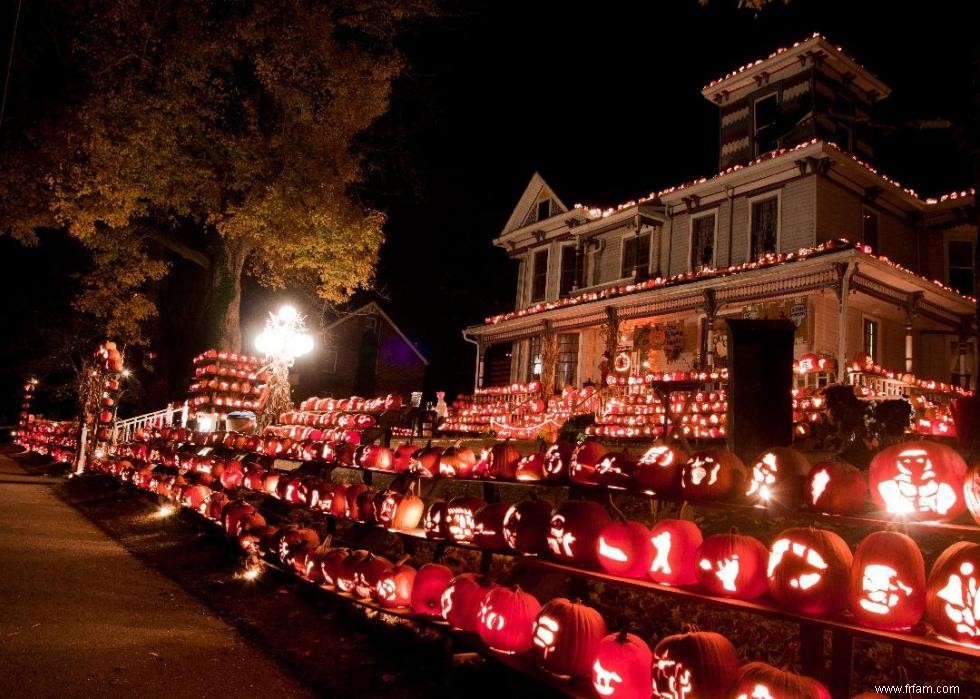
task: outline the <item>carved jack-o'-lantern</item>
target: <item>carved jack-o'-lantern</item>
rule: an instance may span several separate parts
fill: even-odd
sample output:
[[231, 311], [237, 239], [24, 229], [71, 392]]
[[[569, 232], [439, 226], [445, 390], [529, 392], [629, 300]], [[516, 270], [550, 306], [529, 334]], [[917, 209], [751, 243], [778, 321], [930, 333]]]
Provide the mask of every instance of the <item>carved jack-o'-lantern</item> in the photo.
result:
[[467, 447], [463, 447], [457, 444], [449, 447], [443, 451], [440, 457], [439, 468], [439, 475], [446, 477], [453, 477], [466, 478], [471, 476], [474, 470], [477, 460], [473, 450]]
[[634, 469], [633, 476], [634, 485], [638, 490], [651, 492], [667, 496], [680, 494], [683, 467], [689, 457], [680, 447], [669, 444], [658, 444], [649, 448], [637, 462]]
[[412, 611], [416, 614], [440, 617], [442, 613], [442, 596], [453, 578], [453, 571], [444, 565], [430, 563], [423, 566], [417, 571], [412, 591], [411, 603]]
[[761, 453], [751, 469], [746, 495], [750, 502], [765, 506], [776, 505], [784, 507], [795, 507], [801, 500], [803, 484], [808, 465], [806, 457], [798, 451], [789, 447], [775, 447]]
[[371, 554], [366, 558], [359, 562], [355, 569], [354, 594], [362, 598], [376, 597], [378, 583], [383, 573], [392, 569], [393, 565], [390, 560]]
[[475, 518], [476, 512], [483, 508], [486, 503], [480, 498], [469, 496], [461, 496], [452, 499], [449, 503], [446, 516], [448, 533], [450, 538], [457, 542], [464, 543], [472, 543], [475, 532]]
[[840, 611], [846, 606], [846, 591], [849, 573], [853, 557], [848, 545], [839, 535], [829, 530], [799, 527], [787, 529], [778, 535], [770, 548], [767, 572], [769, 591], [775, 600], [790, 610], [815, 616], [822, 616]]
[[599, 612], [585, 605], [562, 598], [556, 598], [544, 605], [536, 617], [532, 632], [534, 648], [540, 665], [553, 674], [563, 677], [577, 677], [589, 674], [599, 642], [606, 634], [606, 625]]
[[401, 493], [393, 490], [385, 490], [380, 492], [375, 496], [374, 509], [375, 516], [377, 523], [385, 527], [391, 527], [399, 505], [403, 497]]
[[939, 556], [932, 567], [927, 584], [926, 607], [927, 618], [938, 635], [959, 644], [980, 647], [980, 544], [963, 541], [952, 545]]
[[860, 623], [870, 627], [893, 630], [910, 629], [921, 617], [925, 608], [925, 568], [922, 555], [917, 545], [910, 537], [898, 532], [880, 531], [868, 535], [857, 546], [850, 572], [849, 603], [853, 614]]
[[852, 514], [864, 509], [867, 490], [865, 475], [853, 465], [838, 459], [834, 459], [816, 463], [808, 473], [803, 486], [803, 497], [808, 506], [818, 511], [839, 514]]
[[597, 464], [607, 452], [606, 448], [594, 440], [587, 440], [578, 444], [571, 453], [569, 465], [569, 477], [573, 482], [585, 484], [595, 484], [595, 469]]
[[967, 472], [965, 479], [963, 491], [965, 504], [975, 522], [980, 523], [980, 463], [975, 463], [970, 466]]
[[649, 577], [656, 582], [669, 585], [691, 585], [697, 582], [696, 566], [698, 549], [703, 542], [703, 536], [697, 525], [693, 521], [674, 519], [665, 519], [658, 522], [651, 528], [650, 539], [654, 551], [649, 570]]
[[625, 490], [632, 486], [635, 464], [622, 452], [608, 452], [595, 464], [595, 483], [612, 489]]
[[427, 538], [436, 539], [445, 539], [449, 538], [448, 520], [448, 510], [449, 504], [445, 501], [436, 501], [431, 504], [424, 517], [423, 526]]
[[493, 650], [508, 654], [520, 653], [529, 650], [533, 644], [533, 631], [535, 620], [541, 608], [540, 604], [534, 596], [517, 588], [513, 589], [498, 587], [489, 591], [480, 605], [478, 616], [478, 631], [481, 638], [487, 646]]
[[876, 505], [891, 514], [925, 520], [948, 521], [956, 518], [965, 508], [962, 491], [967, 469], [965, 461], [951, 448], [937, 443], [917, 442], [897, 445], [884, 449], [873, 458], [869, 471], [869, 481], [872, 498]]
[[719, 633], [694, 631], [663, 638], [654, 649], [652, 661], [652, 679], [653, 697], [660, 699], [686, 699], [696, 697], [706, 699], [724, 699], [738, 676], [739, 664], [737, 653], [730, 641]]
[[551, 501], [534, 499], [516, 504], [510, 507], [504, 517], [503, 524], [503, 536], [506, 543], [510, 548], [521, 553], [540, 553], [546, 549], [553, 507]]
[[562, 504], [551, 518], [547, 542], [549, 550], [557, 559], [586, 566], [595, 565], [598, 539], [603, 530], [612, 520], [607, 510], [596, 502], [569, 500]]
[[504, 519], [512, 507], [509, 503], [501, 502], [496, 502], [488, 504], [477, 512], [475, 518], [473, 544], [482, 548], [492, 550], [501, 550], [507, 548], [507, 542], [504, 532]]
[[545, 478], [549, 480], [563, 480], [568, 477], [569, 465], [574, 445], [568, 442], [560, 441], [551, 445], [545, 450], [543, 458], [543, 466]]
[[411, 597], [415, 579], [417, 572], [415, 568], [406, 564], [402, 561], [382, 573], [378, 579], [373, 597], [383, 606], [387, 608], [399, 608], [408, 607], [411, 603]]
[[527, 482], [544, 480], [545, 476], [544, 466], [545, 462], [545, 453], [537, 452], [532, 454], [522, 457], [518, 463], [515, 475], [515, 480]]
[[768, 554], [766, 547], [759, 541], [751, 536], [730, 533], [710, 536], [705, 539], [698, 551], [696, 572], [699, 586], [711, 594], [742, 599], [754, 599], [765, 593], [768, 587], [766, 574]]
[[687, 499], [723, 499], [744, 492], [744, 484], [747, 474], [744, 464], [733, 452], [723, 449], [713, 449], [693, 453], [684, 466], [681, 483], [683, 496]]
[[598, 696], [616, 699], [649, 699], [650, 695], [652, 654], [647, 644], [638, 636], [624, 632], [604, 637], [598, 645], [592, 667], [592, 686]]
[[455, 577], [446, 589], [441, 597], [442, 615], [451, 626], [466, 631], [476, 633], [479, 628], [479, 615], [481, 604], [492, 587], [481, 584], [480, 576], [471, 573], [467, 573]]
[[762, 662], [750, 662], [742, 667], [730, 696], [734, 699], [780, 699], [792, 697], [794, 699], [830, 699], [829, 690], [817, 680], [775, 667]]
[[637, 522], [624, 522], [611, 522], [602, 531], [597, 542], [597, 559], [601, 567], [610, 574], [635, 578], [645, 578], [649, 572], [654, 552], [649, 530], [643, 525]]

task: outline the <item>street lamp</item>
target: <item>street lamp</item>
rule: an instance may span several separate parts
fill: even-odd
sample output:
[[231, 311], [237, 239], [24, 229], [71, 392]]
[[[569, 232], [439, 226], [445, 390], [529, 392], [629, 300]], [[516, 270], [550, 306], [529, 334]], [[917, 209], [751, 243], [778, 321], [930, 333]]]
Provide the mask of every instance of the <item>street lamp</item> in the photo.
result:
[[313, 349], [314, 343], [312, 336], [306, 331], [305, 320], [294, 307], [285, 304], [275, 313], [270, 313], [263, 330], [255, 339], [255, 348], [267, 358], [270, 377], [267, 387], [268, 393], [257, 420], [260, 429], [272, 423], [280, 414], [289, 410], [292, 405], [288, 372], [296, 358], [309, 353]]

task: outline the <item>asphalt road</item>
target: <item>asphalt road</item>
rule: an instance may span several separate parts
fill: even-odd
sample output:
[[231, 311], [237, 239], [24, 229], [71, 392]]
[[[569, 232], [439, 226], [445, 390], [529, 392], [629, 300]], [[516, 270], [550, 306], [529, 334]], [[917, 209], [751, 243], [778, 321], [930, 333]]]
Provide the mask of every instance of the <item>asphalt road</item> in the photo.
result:
[[272, 661], [167, 578], [146, 567], [49, 490], [55, 478], [27, 475], [15, 461], [0, 453], [0, 699], [23, 697], [305, 697], [311, 695]]

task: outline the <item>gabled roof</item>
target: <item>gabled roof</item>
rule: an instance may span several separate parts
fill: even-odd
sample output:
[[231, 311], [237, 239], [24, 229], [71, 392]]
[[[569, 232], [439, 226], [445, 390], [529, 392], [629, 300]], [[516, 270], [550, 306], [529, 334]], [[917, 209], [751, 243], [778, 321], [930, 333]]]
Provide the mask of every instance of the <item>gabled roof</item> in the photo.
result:
[[526, 221], [533, 208], [541, 197], [542, 193], [546, 193], [558, 206], [560, 213], [568, 212], [568, 207], [562, 202], [554, 191], [547, 183], [539, 173], [535, 172], [507, 222], [501, 232], [501, 236], [518, 229], [524, 227]]
[[327, 332], [334, 328], [355, 317], [369, 314], [375, 312], [387, 321], [388, 323], [398, 334], [426, 366], [430, 363], [421, 353], [416, 346], [405, 334], [377, 302], [372, 301], [366, 304], [346, 313], [324, 327], [322, 331]]

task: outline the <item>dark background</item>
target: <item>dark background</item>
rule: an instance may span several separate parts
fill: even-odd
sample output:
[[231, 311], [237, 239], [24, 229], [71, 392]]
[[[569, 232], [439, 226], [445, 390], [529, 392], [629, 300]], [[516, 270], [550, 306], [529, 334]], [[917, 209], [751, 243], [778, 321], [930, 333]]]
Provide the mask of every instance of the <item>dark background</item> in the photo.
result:
[[[503, 251], [491, 246], [535, 169], [540, 172], [566, 204], [610, 205], [717, 171], [717, 111], [699, 92], [703, 85], [744, 64], [819, 31], [892, 87], [894, 93], [880, 105], [879, 120], [897, 126], [919, 118], [944, 117], [975, 130], [977, 11], [971, 2], [894, 3], [803, 0], [776, 3], [757, 15], [730, 1], [675, 0], [645, 3], [599, 3], [580, 8], [568, 3], [453, 2], [444, 16], [410, 32], [402, 42], [410, 68], [395, 86], [391, 111], [364, 140], [373, 176], [361, 194], [389, 214], [376, 285], [393, 317], [430, 360], [429, 390], [466, 391], [472, 388], [473, 346], [462, 341], [460, 329], [513, 306], [515, 269]], [[37, 359], [50, 351], [53, 329], [72, 323], [69, 303], [85, 258], [76, 244], [52, 233], [39, 248], [25, 249], [0, 236], [0, 425], [14, 417], [21, 382]], [[888, 131], [874, 165], [925, 197], [971, 186], [971, 164], [958, 133], [901, 128]], [[158, 355], [153, 375], [137, 366], [149, 407], [181, 397], [191, 354], [202, 349], [183, 321], [195, 301], [194, 283], [181, 270], [157, 290], [163, 317], [152, 348]], [[242, 312], [244, 337], [248, 346], [267, 309], [291, 299], [315, 319], [318, 309], [296, 292], [270, 292], [247, 285]], [[8, 112], [17, 108], [20, 44], [43, 30], [44, 17], [33, 16], [25, 0]], [[0, 55], [6, 60], [14, 3], [5, 1], [0, 19]], [[40, 405], [51, 412], [71, 410], [42, 389]], [[57, 61], [47, 60], [52, 79], [57, 80]]]

